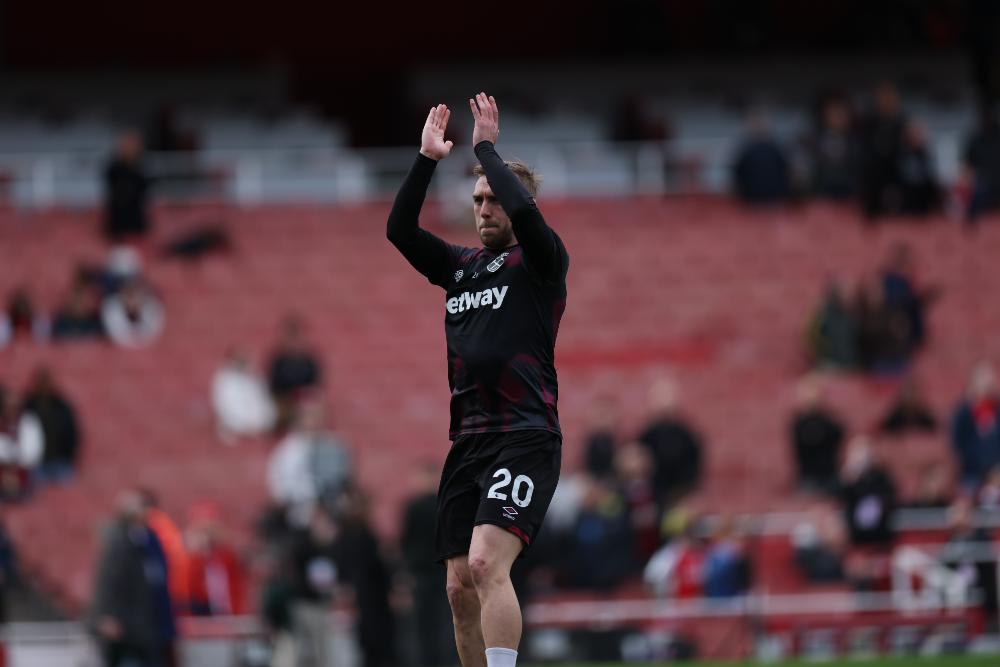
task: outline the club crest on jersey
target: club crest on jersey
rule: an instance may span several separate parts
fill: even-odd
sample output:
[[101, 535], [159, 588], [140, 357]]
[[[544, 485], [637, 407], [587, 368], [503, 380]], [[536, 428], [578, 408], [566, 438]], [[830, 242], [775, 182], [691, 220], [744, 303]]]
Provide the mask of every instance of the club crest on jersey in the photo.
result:
[[497, 271], [501, 267], [504, 262], [505, 258], [509, 255], [509, 252], [504, 252], [495, 259], [487, 266], [487, 270], [492, 273]]
[[516, 509], [512, 507], [502, 507], [502, 511], [505, 518], [512, 520], [519, 514]]
[[459, 282], [464, 275], [464, 270], [462, 269], [458, 269], [454, 274], [454, 278], [455, 282]]

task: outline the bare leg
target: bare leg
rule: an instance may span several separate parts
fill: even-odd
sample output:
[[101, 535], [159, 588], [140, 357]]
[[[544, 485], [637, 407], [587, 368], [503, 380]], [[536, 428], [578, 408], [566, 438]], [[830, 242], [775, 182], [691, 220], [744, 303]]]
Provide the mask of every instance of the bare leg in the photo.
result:
[[505, 648], [517, 650], [522, 630], [522, 620], [520, 607], [510, 579], [510, 571], [513, 563], [523, 546], [519, 538], [498, 526], [484, 524], [474, 527], [468, 560], [468, 568], [477, 593], [481, 611], [482, 635], [487, 648]]
[[485, 649], [480, 616], [480, 604], [469, 568], [468, 557], [464, 555], [447, 560], [447, 596], [452, 610], [457, 650], [463, 667], [486, 667]]

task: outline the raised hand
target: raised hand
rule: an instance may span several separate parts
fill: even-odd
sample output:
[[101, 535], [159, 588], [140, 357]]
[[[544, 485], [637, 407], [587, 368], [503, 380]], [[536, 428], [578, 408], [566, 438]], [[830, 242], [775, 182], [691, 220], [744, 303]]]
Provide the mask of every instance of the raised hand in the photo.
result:
[[496, 144], [499, 132], [499, 112], [495, 99], [481, 91], [475, 98], [469, 100], [471, 110], [475, 121], [473, 133], [473, 147], [482, 141], [489, 141]]
[[445, 104], [439, 104], [430, 110], [422, 132], [420, 153], [434, 160], [439, 160], [449, 155], [454, 142], [444, 140], [444, 135], [450, 115], [450, 111]]

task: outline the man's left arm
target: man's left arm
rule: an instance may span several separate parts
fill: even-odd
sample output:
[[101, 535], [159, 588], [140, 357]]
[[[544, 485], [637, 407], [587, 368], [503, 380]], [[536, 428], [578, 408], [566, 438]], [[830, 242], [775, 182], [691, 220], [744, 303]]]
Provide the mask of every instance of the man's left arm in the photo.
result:
[[482, 93], [469, 102], [475, 119], [474, 139], [476, 156], [482, 166], [491, 189], [512, 223], [514, 234], [522, 248], [530, 268], [546, 280], [557, 281], [564, 279], [568, 269], [568, 255], [560, 238], [547, 224], [534, 199], [518, 178], [508, 167], [496, 151], [494, 143], [498, 135], [498, 112], [495, 100]]

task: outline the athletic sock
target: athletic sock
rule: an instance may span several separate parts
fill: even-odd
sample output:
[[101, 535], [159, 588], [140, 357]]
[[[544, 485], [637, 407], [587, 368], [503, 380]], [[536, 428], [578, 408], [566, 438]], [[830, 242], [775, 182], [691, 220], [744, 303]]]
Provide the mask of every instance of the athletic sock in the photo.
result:
[[494, 648], [486, 648], [485, 651], [487, 663], [487, 667], [515, 667], [518, 653], [516, 650], [505, 648], [496, 647]]

